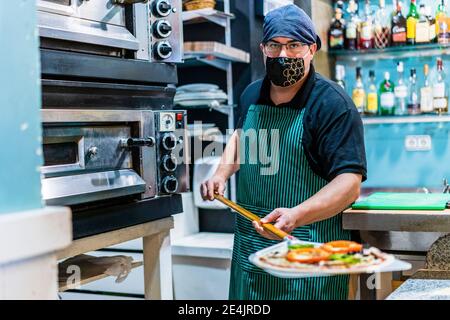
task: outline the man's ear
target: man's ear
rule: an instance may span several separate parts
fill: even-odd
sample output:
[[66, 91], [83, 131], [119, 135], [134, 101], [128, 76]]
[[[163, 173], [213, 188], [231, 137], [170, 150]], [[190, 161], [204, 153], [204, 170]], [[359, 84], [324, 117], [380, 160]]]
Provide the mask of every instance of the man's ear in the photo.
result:
[[311, 45], [310, 48], [311, 55], [314, 57], [314, 56], [317, 51], [317, 44], [315, 43]]
[[262, 53], [264, 54], [264, 46], [261, 42], [260, 45], [261, 46], [259, 46]]

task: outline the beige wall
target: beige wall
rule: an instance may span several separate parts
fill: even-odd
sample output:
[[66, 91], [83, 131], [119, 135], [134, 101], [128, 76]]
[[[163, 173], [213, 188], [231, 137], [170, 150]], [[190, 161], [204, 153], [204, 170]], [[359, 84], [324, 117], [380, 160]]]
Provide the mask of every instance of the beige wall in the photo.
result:
[[332, 0], [311, 0], [312, 15], [312, 19], [314, 23], [316, 30], [320, 37], [322, 41], [322, 48], [316, 55], [314, 64], [316, 68], [316, 71], [329, 78], [333, 77], [334, 72], [333, 71], [335, 63], [333, 58], [328, 56], [328, 32], [329, 26], [333, 15]]

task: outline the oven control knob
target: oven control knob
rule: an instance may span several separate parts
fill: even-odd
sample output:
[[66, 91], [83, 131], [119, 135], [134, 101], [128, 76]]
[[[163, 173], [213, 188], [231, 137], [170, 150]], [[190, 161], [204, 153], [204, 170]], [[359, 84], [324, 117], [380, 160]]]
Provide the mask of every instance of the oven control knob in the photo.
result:
[[158, 1], [154, 1], [153, 4], [152, 10], [154, 15], [158, 17], [165, 17], [169, 15], [172, 9], [172, 6], [168, 0], [156, 0]]
[[178, 181], [176, 177], [172, 176], [168, 176], [163, 179], [162, 184], [163, 191], [166, 193], [174, 193], [177, 191], [178, 187]]
[[177, 158], [173, 155], [165, 155], [162, 160], [162, 166], [165, 171], [169, 172], [173, 172], [177, 169], [178, 165], [178, 163]]
[[172, 27], [169, 21], [165, 20], [160, 20], [153, 24], [153, 32], [156, 38], [165, 38], [169, 37], [172, 32]]
[[177, 143], [177, 139], [175, 135], [172, 133], [166, 133], [162, 138], [162, 142], [161, 140], [162, 145], [165, 150], [172, 150], [176, 147]]
[[155, 44], [154, 51], [156, 58], [161, 59], [167, 59], [171, 56], [173, 51], [172, 47], [168, 41], [160, 41]]

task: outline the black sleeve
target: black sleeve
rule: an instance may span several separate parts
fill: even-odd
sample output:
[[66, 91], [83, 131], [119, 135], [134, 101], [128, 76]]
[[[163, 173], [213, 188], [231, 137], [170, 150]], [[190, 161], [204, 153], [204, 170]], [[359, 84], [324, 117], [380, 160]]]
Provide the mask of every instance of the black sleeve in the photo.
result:
[[236, 129], [242, 129], [249, 108], [251, 104], [256, 104], [259, 98], [262, 84], [263, 80], [258, 80], [247, 86], [247, 87], [241, 95], [240, 99], [239, 108], [240, 114], [239, 119], [236, 126]]
[[351, 100], [347, 95], [332, 87], [323, 96], [320, 103], [311, 111], [306, 120], [305, 139], [308, 160], [313, 164], [313, 169], [326, 180], [330, 181], [340, 174], [345, 173], [358, 173], [362, 175], [363, 181], [367, 180], [367, 169], [364, 140], [364, 132], [361, 118], [356, 108]]

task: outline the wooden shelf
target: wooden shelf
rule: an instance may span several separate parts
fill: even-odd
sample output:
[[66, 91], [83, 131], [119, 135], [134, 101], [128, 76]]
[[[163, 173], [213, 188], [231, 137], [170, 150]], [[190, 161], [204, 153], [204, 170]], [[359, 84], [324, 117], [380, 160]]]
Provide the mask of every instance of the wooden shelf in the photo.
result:
[[[81, 271], [81, 277], [79, 285], [83, 285], [111, 276], [104, 273], [114, 263], [108, 264], [101, 264], [93, 263], [93, 260], [100, 259], [102, 257], [95, 257], [87, 255], [82, 254], [73, 258], [68, 259], [58, 264], [59, 274], [59, 291], [61, 292], [72, 289], [70, 287], [71, 281], [70, 277], [73, 277], [73, 271], [69, 272], [70, 270], [70, 266], [77, 266]], [[140, 261], [138, 262], [131, 262], [132, 269], [142, 266], [144, 262]]]
[[211, 8], [202, 9], [189, 11], [183, 11], [182, 15], [182, 19], [184, 24], [194, 24], [198, 23], [211, 22], [219, 25], [225, 28], [230, 19], [234, 19], [234, 15], [225, 13]]

